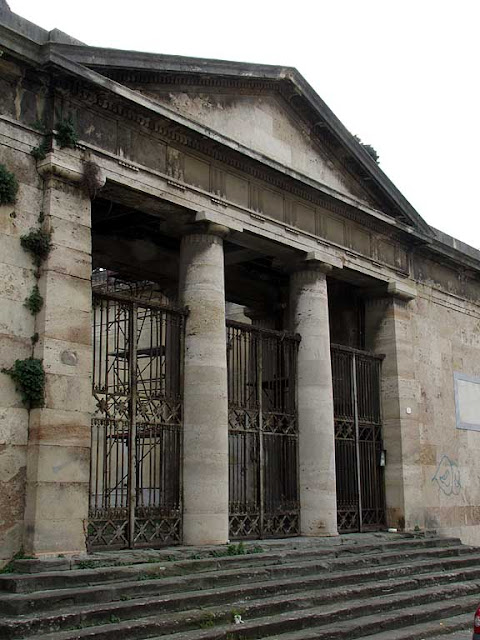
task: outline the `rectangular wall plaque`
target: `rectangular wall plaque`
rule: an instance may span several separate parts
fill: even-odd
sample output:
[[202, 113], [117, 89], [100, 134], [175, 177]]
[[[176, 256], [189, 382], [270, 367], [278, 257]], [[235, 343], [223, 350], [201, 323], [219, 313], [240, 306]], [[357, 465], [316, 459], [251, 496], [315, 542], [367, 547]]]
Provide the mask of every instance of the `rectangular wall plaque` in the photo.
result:
[[462, 429], [480, 431], [480, 378], [469, 376], [455, 372], [454, 375], [455, 399], [456, 415], [456, 425], [458, 429]]

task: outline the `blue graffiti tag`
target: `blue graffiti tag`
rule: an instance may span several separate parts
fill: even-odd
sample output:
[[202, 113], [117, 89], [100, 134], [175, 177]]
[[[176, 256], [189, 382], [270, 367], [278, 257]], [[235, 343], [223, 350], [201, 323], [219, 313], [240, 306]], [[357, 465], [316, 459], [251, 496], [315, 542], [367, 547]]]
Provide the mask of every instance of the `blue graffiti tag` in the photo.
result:
[[459, 495], [461, 488], [460, 471], [456, 462], [450, 459], [447, 455], [443, 455], [437, 467], [435, 474], [432, 479], [432, 482], [436, 481], [439, 487], [446, 496], [455, 495]]

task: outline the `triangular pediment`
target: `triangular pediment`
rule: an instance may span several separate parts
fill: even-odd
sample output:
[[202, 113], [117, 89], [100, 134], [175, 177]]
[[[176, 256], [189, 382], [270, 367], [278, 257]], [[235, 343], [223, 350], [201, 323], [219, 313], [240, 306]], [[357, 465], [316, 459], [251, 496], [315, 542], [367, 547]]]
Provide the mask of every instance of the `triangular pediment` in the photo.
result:
[[334, 198], [338, 196], [354, 208], [358, 206], [387, 222], [406, 227], [423, 239], [432, 237], [431, 229], [378, 166], [368, 153], [338, 119], [295, 68], [99, 48], [79, 45], [48, 42], [48, 51], [43, 53], [44, 58], [95, 85], [121, 102], [132, 104], [172, 122], [173, 126], [211, 142], [216, 146], [264, 163], [291, 179], [307, 183]]
[[335, 191], [371, 205], [375, 205], [367, 191], [327, 149], [322, 146], [305, 123], [300, 120], [283, 96], [277, 92], [235, 90], [231, 88], [182, 87], [148, 84], [131, 83], [130, 87], [171, 110], [196, 122], [270, 159]]

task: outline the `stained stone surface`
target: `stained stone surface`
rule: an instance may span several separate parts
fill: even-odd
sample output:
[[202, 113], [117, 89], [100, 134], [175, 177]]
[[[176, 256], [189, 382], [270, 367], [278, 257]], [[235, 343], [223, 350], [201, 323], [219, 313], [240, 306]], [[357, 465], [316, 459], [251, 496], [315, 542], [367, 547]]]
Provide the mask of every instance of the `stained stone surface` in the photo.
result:
[[299, 477], [301, 533], [306, 536], [333, 535], [337, 533], [336, 495], [335, 488], [335, 454], [333, 416], [333, 402], [328, 311], [328, 301], [325, 272], [306, 267], [291, 276], [290, 288], [293, 331], [301, 335], [298, 357], [298, 410], [299, 432]]

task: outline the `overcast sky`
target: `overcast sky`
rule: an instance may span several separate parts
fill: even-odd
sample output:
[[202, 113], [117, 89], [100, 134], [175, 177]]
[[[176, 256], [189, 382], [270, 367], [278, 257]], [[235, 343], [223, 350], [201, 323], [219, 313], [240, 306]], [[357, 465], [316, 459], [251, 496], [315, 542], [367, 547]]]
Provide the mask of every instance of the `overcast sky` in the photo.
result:
[[295, 66], [351, 132], [376, 148], [380, 156], [380, 166], [428, 223], [480, 249], [480, 201], [478, 197], [480, 133], [480, 0], [296, 0], [244, 0], [236, 2], [225, 0], [138, 0], [127, 2], [120, 0], [7, 0], [13, 11], [47, 29], [58, 28], [90, 45], [173, 54]]

